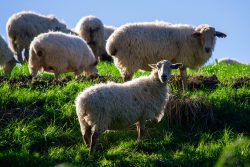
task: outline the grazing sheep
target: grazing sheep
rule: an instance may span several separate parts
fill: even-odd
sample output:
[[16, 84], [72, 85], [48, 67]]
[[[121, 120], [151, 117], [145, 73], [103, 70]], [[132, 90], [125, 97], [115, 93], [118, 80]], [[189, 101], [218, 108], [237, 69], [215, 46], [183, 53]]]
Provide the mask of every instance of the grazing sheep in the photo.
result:
[[168, 100], [168, 88], [167, 83], [171, 74], [171, 70], [180, 67], [181, 63], [173, 64], [169, 61], [163, 60], [155, 64], [150, 65], [153, 69], [150, 76], [141, 77], [122, 84], [116, 83], [99, 84], [92, 87], [88, 88], [78, 95], [75, 102], [77, 114], [85, 144], [90, 148], [90, 153], [92, 153], [95, 147], [97, 138], [100, 134], [109, 129], [114, 130], [125, 128], [132, 124], [136, 123], [138, 134], [138, 141], [143, 136], [145, 129], [145, 122], [148, 120], [156, 120], [160, 121], [164, 114], [164, 107]]
[[17, 56], [18, 60], [20, 63], [24, 63], [24, 61], [22, 57], [22, 51], [24, 48], [25, 61], [29, 60], [28, 59], [29, 46], [34, 37], [35, 37], [41, 33], [44, 33], [50, 31], [61, 31], [67, 33], [73, 32], [71, 30], [67, 29], [66, 25], [62, 23], [56, 18], [53, 16], [45, 16], [32, 12], [23, 11], [15, 14], [10, 17], [6, 25], [6, 31], [8, 36], [9, 42], [10, 47], [12, 50]]
[[132, 77], [134, 72], [139, 69], [146, 70], [150, 70], [147, 64], [154, 63], [163, 59], [167, 59], [173, 62], [179, 62], [183, 63], [183, 67], [180, 70], [184, 85], [186, 86], [186, 68], [196, 69], [203, 65], [211, 56], [216, 40], [215, 36], [220, 37], [226, 37], [225, 34], [217, 31], [208, 25], [200, 25], [195, 28], [189, 25], [179, 24], [173, 24], [162, 22], [149, 22], [147, 23], [139, 23], [127, 24], [117, 28], [109, 38], [106, 45], [106, 50], [113, 58], [115, 64], [119, 69], [124, 81], [130, 80]]
[[3, 69], [5, 73], [5, 74], [9, 75], [14, 67], [15, 67], [16, 63], [17, 63], [13, 55], [13, 54], [5, 41], [0, 34], [0, 65]]
[[96, 67], [97, 61], [91, 50], [84, 40], [77, 36], [60, 32], [47, 32], [49, 33], [44, 33], [34, 38], [30, 45], [30, 51], [29, 64], [28, 64], [31, 75], [34, 77], [36, 76], [38, 71], [42, 69], [46, 71], [54, 73], [57, 79], [59, 74], [69, 72], [74, 72], [77, 77], [79, 77], [81, 72], [84, 70], [87, 76], [96, 75], [97, 71]]
[[218, 60], [218, 63], [233, 64], [242, 64], [242, 65], [245, 63], [242, 63], [239, 61], [235, 59], [229, 58], [222, 58]]
[[79, 36], [81, 36], [88, 44], [91, 48], [95, 55], [97, 59], [102, 60], [106, 60], [110, 61], [112, 57], [108, 56], [105, 50], [106, 41], [108, 37], [112, 32], [113, 31], [112, 27], [105, 27], [100, 19], [94, 16], [87, 16], [80, 19], [75, 28], [75, 32], [77, 32]]
[[75, 30], [76, 33], [78, 33], [78, 35], [84, 39], [91, 48], [95, 55], [97, 59], [100, 57], [103, 52], [103, 46], [105, 45], [104, 36], [104, 27], [102, 21], [98, 18], [94, 16], [87, 16], [80, 19], [80, 20], [77, 24]]

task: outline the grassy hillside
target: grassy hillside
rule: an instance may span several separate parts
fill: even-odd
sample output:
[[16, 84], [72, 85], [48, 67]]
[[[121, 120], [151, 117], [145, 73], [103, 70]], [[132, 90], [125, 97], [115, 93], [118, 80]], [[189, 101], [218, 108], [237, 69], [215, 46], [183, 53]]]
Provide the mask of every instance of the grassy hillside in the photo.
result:
[[[97, 147], [98, 151], [92, 156], [88, 156], [88, 150], [83, 143], [75, 110], [74, 101], [79, 92], [88, 87], [97, 83], [110, 81], [121, 82], [121, 78], [117, 69], [112, 64], [101, 63], [97, 66], [101, 77], [94, 80], [84, 78], [80, 81], [75, 80], [72, 74], [62, 75], [60, 81], [53, 81], [53, 75], [46, 73], [40, 74], [36, 80], [31, 83], [27, 66], [20, 66], [16, 67], [9, 78], [4, 77], [1, 69], [0, 74], [0, 166], [53, 166], [59, 164], [78, 166], [194, 166], [250, 166], [250, 66], [236, 65], [212, 65], [206, 66], [197, 71], [187, 71], [195, 79], [198, 75], [209, 76], [214, 74], [217, 78], [216, 82], [211, 81], [207, 84], [202, 84], [204, 79], [197, 81], [190, 81], [190, 89], [183, 94], [180, 93], [178, 77], [173, 77], [170, 86], [175, 98], [168, 109], [167, 114], [159, 124], [147, 123], [146, 138], [140, 142], [136, 142], [136, 127], [132, 126], [123, 131], [109, 131], [101, 136]], [[135, 76], [148, 75], [148, 72], [137, 72]]]

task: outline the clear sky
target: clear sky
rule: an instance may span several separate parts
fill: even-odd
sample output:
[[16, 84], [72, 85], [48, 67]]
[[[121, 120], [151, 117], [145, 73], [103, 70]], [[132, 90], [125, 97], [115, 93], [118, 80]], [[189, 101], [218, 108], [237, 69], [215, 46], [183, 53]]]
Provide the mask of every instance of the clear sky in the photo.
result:
[[173, 23], [184, 23], [196, 26], [197, 25], [206, 23], [216, 28], [216, 30], [226, 33], [228, 37], [223, 39], [218, 38], [214, 52], [210, 62], [213, 62], [217, 58], [227, 57], [234, 58], [246, 63], [250, 63], [250, 11], [250, 1], [246, 0], [208, 0], [204, 1], [200, 0], [127, 0], [123, 1], [115, 0], [59, 0], [7, 0], [1, 1], [0, 10], [0, 33], [6, 38], [6, 33], [5, 26], [8, 19], [12, 14], [25, 10], [37, 12], [44, 15], [55, 15], [59, 20], [63, 20], [69, 28], [73, 28], [79, 20], [81, 18], [87, 15], [94, 15], [100, 18], [105, 25], [119, 26], [129, 22], [139, 22], [160, 20]]

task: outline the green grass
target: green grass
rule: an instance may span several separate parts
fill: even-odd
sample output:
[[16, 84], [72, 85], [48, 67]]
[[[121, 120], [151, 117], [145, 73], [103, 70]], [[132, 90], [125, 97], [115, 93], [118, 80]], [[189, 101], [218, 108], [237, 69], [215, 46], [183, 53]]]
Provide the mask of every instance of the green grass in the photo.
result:
[[[14, 83], [12, 82], [20, 76], [29, 76], [29, 74], [27, 66], [19, 66], [15, 67], [10, 77], [5, 81], [0, 84], [0, 166], [53, 166], [59, 164], [78, 166], [216, 166], [249, 166], [250, 152], [250, 87], [246, 85], [236, 89], [232, 87], [236, 79], [243, 77], [250, 77], [250, 66], [238, 65], [229, 66], [225, 64], [204, 66], [198, 71], [188, 71], [189, 75], [195, 76], [198, 75], [210, 75], [215, 74], [221, 82], [216, 89], [208, 89], [206, 88], [190, 90], [181, 95], [181, 98], [198, 97], [204, 97], [211, 105], [214, 113], [215, 123], [207, 128], [198, 128], [194, 129], [189, 126], [183, 125], [177, 122], [170, 123], [168, 119], [164, 117], [159, 124], [147, 123], [146, 138], [140, 142], [136, 142], [136, 130], [135, 126], [131, 126], [128, 130], [118, 131], [109, 131], [103, 134], [98, 141], [97, 150], [95, 154], [91, 156], [88, 155], [88, 149], [83, 143], [78, 121], [75, 111], [74, 101], [79, 92], [88, 87], [102, 81], [103, 80], [91, 80], [87, 79], [80, 81], [73, 79], [61, 85], [56, 85], [49, 82], [47, 84], [35, 85], [28, 81], [25, 86], [21, 83]], [[107, 80], [118, 82], [122, 82], [119, 72], [112, 64], [104, 63], [99, 63], [98, 68], [100, 75], [105, 76]], [[52, 79], [53, 75], [47, 73], [39, 74], [38, 78], [43, 81], [47, 81]], [[134, 78], [144, 75], [148, 75], [150, 73], [139, 71], [135, 74]], [[171, 85], [172, 91], [174, 93], [178, 92], [178, 87]], [[60, 78], [71, 77], [75, 77], [71, 74], [64, 74]], [[0, 69], [0, 76], [3, 77], [3, 71]]]

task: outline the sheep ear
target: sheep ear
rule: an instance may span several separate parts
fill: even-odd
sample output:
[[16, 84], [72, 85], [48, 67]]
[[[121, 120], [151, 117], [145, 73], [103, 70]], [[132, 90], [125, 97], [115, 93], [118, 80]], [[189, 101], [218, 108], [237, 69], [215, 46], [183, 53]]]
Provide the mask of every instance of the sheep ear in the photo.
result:
[[147, 64], [153, 69], [157, 69], [157, 64]]
[[199, 32], [195, 31], [192, 33], [192, 37], [197, 38], [201, 36], [202, 34]]
[[221, 32], [217, 31], [215, 31], [215, 36], [220, 37], [218, 38], [223, 38], [227, 37], [227, 35]]
[[170, 67], [173, 69], [177, 69], [182, 67], [184, 65], [181, 63], [175, 63], [177, 64], [172, 64]]

